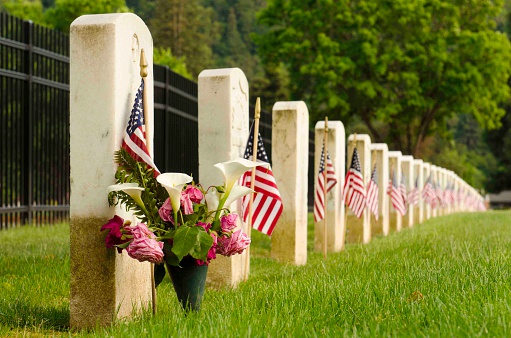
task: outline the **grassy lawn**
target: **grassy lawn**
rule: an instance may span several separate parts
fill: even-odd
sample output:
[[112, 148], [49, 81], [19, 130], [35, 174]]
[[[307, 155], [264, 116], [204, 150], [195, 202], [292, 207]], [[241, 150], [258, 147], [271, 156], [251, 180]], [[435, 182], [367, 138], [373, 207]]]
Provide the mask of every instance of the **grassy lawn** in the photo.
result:
[[234, 290], [207, 288], [201, 312], [184, 315], [180, 309], [168, 277], [158, 289], [159, 312], [155, 318], [148, 312], [141, 313], [129, 322], [120, 322], [111, 327], [79, 332], [69, 332], [69, 232], [67, 224], [40, 228], [26, 227], [0, 232], [0, 336], [159, 337], [337, 337], [341, 336], [444, 337], [511, 337], [511, 212], [468, 213], [439, 217], [387, 237], [375, 237], [370, 244], [348, 244], [343, 252], [332, 254], [324, 261], [321, 253], [313, 253], [313, 228], [309, 228], [309, 253], [307, 265], [300, 267], [278, 264], [270, 258], [271, 241], [254, 230], [253, 235], [251, 277]]

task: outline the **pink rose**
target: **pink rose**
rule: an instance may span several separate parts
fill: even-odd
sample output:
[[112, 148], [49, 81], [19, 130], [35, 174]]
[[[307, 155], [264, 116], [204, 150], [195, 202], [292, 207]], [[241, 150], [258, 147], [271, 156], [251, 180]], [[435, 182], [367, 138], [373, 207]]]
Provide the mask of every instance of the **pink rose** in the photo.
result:
[[192, 202], [195, 203], [200, 203], [202, 200], [204, 196], [200, 189], [197, 188], [191, 185], [187, 185], [184, 191], [189, 197]]
[[147, 261], [158, 264], [163, 262], [164, 253], [163, 252], [163, 242], [156, 241], [154, 233], [151, 232], [144, 223], [138, 223], [136, 226], [130, 227], [133, 235], [133, 240], [128, 247], [127, 250], [129, 256], [141, 262]]
[[160, 209], [158, 211], [159, 214], [161, 219], [166, 222], [171, 222], [173, 225], [173, 216], [171, 203], [169, 198], [167, 198]]
[[191, 200], [188, 194], [185, 193], [185, 191], [182, 191], [180, 201], [184, 216], [185, 215], [193, 214], [193, 205]]
[[236, 223], [238, 215], [233, 213], [229, 214], [221, 217], [220, 220], [221, 224], [221, 228], [223, 232], [230, 232], [236, 228]]
[[218, 244], [216, 252], [219, 254], [226, 256], [231, 256], [235, 254], [240, 254], [247, 248], [251, 241], [251, 240], [241, 229], [231, 234], [231, 237], [225, 236], [218, 238]]
[[[105, 243], [107, 248], [111, 248], [117, 245], [125, 243], [131, 240], [125, 236], [123, 240], [123, 233], [131, 236], [131, 232], [129, 227], [123, 228], [124, 220], [116, 215], [101, 227], [101, 231], [109, 229], [109, 232], [105, 239]], [[122, 252], [122, 249], [117, 247], [118, 254]]]

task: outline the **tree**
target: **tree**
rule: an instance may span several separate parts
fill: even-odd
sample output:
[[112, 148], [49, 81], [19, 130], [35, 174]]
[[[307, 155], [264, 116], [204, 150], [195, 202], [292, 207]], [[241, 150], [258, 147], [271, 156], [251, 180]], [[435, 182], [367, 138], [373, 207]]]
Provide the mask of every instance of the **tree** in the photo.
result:
[[64, 32], [69, 32], [71, 23], [78, 17], [82, 15], [89, 14], [115, 13], [120, 12], [127, 12], [129, 11], [124, 0], [55, 0], [55, 5], [44, 12], [44, 19], [51, 27]]
[[31, 20], [37, 24], [43, 24], [43, 5], [40, 0], [4, 0], [0, 5], [0, 9], [4, 9], [5, 11], [14, 16], [26, 20]]
[[[505, 35], [495, 31], [495, 18], [502, 7], [502, 1], [422, 0], [368, 0], [312, 1], [270, 0], [267, 7], [259, 15], [260, 22], [269, 28], [269, 32], [256, 36], [264, 64], [286, 64], [290, 75], [291, 99], [305, 100], [311, 107], [312, 123], [327, 116], [349, 123], [351, 116], [357, 116], [366, 124], [376, 142], [388, 142], [392, 148], [417, 156], [424, 150], [422, 146], [429, 135], [447, 130], [446, 121], [456, 113], [471, 114], [484, 128], [496, 128], [504, 112], [498, 105], [509, 98], [508, 78], [511, 73], [511, 46]], [[384, 127], [377, 127], [383, 121]]]
[[169, 48], [159, 47], [155, 47], [153, 51], [153, 63], [155, 64], [167, 66], [173, 71], [189, 79], [193, 80], [192, 75], [187, 71], [186, 63], [184, 58], [178, 58], [174, 56]]
[[209, 68], [214, 64], [214, 59], [212, 49], [213, 44], [218, 40], [218, 26], [212, 19], [214, 13], [212, 8], [202, 6], [199, 0], [157, 0], [154, 18], [149, 23], [155, 45], [170, 48], [175, 56], [179, 58], [185, 57], [187, 61], [187, 67], [191, 74], [195, 77], [204, 69]]

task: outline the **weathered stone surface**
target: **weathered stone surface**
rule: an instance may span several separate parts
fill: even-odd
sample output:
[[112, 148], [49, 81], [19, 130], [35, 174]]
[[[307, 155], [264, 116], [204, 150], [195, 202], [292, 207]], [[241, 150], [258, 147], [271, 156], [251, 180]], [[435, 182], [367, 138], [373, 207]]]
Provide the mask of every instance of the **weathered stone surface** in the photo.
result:
[[[113, 249], [106, 249], [104, 241], [106, 233], [100, 233], [101, 226], [116, 213], [135, 222], [134, 217], [118, 208], [108, 208], [106, 188], [115, 182], [114, 177], [116, 166], [113, 161], [113, 152], [119, 149], [138, 87], [141, 81], [139, 73], [140, 48], [144, 48], [148, 63], [152, 66], [152, 39], [149, 30], [140, 18], [130, 13], [116, 14], [86, 15], [78, 18], [71, 24], [70, 49], [70, 153], [71, 177], [70, 218], [70, 264], [71, 270], [70, 293], [70, 325], [74, 328], [85, 328], [110, 324], [117, 318], [130, 316], [135, 311], [149, 306], [151, 297], [150, 264], [138, 262], [124, 254], [120, 255]], [[146, 124], [148, 132], [153, 132], [153, 95], [150, 89], [146, 108], [149, 114]], [[146, 80], [146, 88], [153, 88], [152, 70]]]
[[370, 145], [371, 155], [371, 167], [372, 169], [376, 163], [379, 189], [378, 195], [379, 209], [379, 218], [377, 222], [375, 220], [375, 227], [371, 227], [374, 229], [377, 227], [378, 231], [381, 227], [381, 232], [386, 236], [388, 235], [390, 230], [389, 205], [390, 200], [387, 191], [389, 179], [389, 171], [388, 148], [387, 144], [383, 143], [373, 143]]
[[[345, 132], [344, 125], [339, 121], [328, 121], [328, 150], [334, 169], [337, 183], [327, 195], [326, 200], [327, 240], [327, 252], [337, 252], [342, 250], [344, 246], [345, 238], [344, 210], [342, 200], [342, 188], [344, 184], [345, 172]], [[317, 179], [320, 159], [324, 137], [325, 125], [325, 121], [317, 121], [315, 128], [315, 146], [314, 181], [317, 185]], [[324, 247], [325, 229], [325, 222], [323, 220], [315, 224], [315, 232], [314, 247], [316, 251], [323, 251]]]
[[[404, 175], [407, 192], [410, 192], [413, 188], [415, 184], [415, 174], [413, 168], [413, 162], [414, 158], [410, 155], [403, 155], [401, 158], [402, 175]], [[405, 215], [405, 221], [408, 227], [413, 227], [414, 221], [414, 206], [407, 204], [407, 215]]]
[[275, 227], [272, 237], [271, 257], [279, 261], [303, 266], [307, 261], [307, 193], [309, 116], [306, 104], [302, 101], [291, 101], [289, 102], [278, 102], [273, 105], [272, 136], [272, 168], [275, 179], [278, 184], [284, 208], [281, 217]]
[[[389, 171], [390, 179], [391, 181], [393, 172], [395, 173], [396, 177], [397, 184], [399, 185], [401, 178], [401, 158], [402, 154], [401, 151], [388, 151], [389, 163]], [[402, 217], [400, 213], [395, 211], [395, 210], [390, 202], [390, 212], [395, 218], [395, 230], [399, 232], [402, 228]]]
[[[370, 148], [371, 140], [369, 135], [363, 134], [351, 134], [348, 138], [348, 152], [346, 165], [348, 171], [351, 164], [354, 148], [356, 147], [359, 154], [361, 170], [364, 181], [364, 185], [366, 188], [371, 176], [371, 157]], [[371, 232], [370, 215], [369, 210], [365, 208], [362, 216], [363, 220], [363, 243], [369, 243], [371, 239]]]
[[[422, 169], [423, 173], [424, 183], [423, 188], [426, 183], [431, 176], [431, 164], [427, 162], [423, 162]], [[424, 204], [425, 210], [425, 219], [430, 219], [432, 215], [431, 206], [427, 203]]]
[[419, 159], [414, 159], [413, 164], [413, 169], [417, 179], [417, 185], [419, 192], [419, 200], [418, 204], [414, 207], [415, 223], [420, 225], [424, 220], [424, 202], [422, 196], [422, 191], [425, 182], [422, 168], [423, 164], [423, 160]]
[[[226, 69], [217, 69], [205, 70], [200, 73], [198, 80], [198, 126], [199, 148], [199, 171], [200, 183], [205, 187], [223, 184], [223, 174], [215, 168], [213, 164], [243, 157], [249, 132], [248, 118], [249, 110], [249, 91], [248, 82], [243, 72], [238, 68], [228, 68]], [[224, 286], [235, 286], [244, 279], [245, 265], [250, 263], [246, 258], [247, 250], [242, 254], [229, 257], [217, 256], [218, 258], [210, 263], [207, 279], [208, 284], [219, 287]], [[230, 206], [231, 211], [241, 211], [241, 200]], [[242, 227], [241, 220], [238, 227]]]

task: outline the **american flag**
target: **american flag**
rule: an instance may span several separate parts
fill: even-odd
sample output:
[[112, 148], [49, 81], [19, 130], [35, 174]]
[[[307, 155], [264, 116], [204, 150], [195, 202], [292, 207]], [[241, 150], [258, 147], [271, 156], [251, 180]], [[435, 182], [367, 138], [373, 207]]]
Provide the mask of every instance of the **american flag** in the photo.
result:
[[433, 209], [436, 204], [436, 195], [432, 180], [431, 181], [431, 176], [429, 176], [426, 182], [422, 192], [422, 196], [423, 200], [427, 203], [428, 203]]
[[395, 172], [396, 171], [392, 170], [391, 178], [389, 182], [389, 185], [387, 193], [390, 195], [391, 201], [394, 208], [394, 209], [402, 215], [406, 215], [406, 209], [401, 191], [402, 190], [398, 187]]
[[369, 182], [367, 190], [367, 206], [370, 211], [374, 214], [376, 220], [378, 220], [379, 215], [378, 204], [378, 184], [377, 167], [375, 163], [374, 168], [371, 176], [371, 180]]
[[416, 178], [414, 187], [412, 189], [408, 194], [408, 204], [411, 205], [417, 205], [419, 201], [419, 195], [418, 182], [418, 178]]
[[154, 169], [154, 176], [157, 177], [160, 173], [153, 161], [148, 151], [146, 143], [145, 124], [143, 110], [143, 104], [142, 100], [144, 87], [144, 82], [143, 78], [140, 87], [138, 88], [128, 124], [124, 136], [121, 147], [125, 149], [136, 161], [145, 163]]
[[441, 207], [446, 205], [446, 201], [444, 197], [444, 191], [440, 185], [439, 183], [435, 183], [434, 181], [433, 186], [435, 187], [435, 191], [438, 203], [439, 206]]
[[351, 165], [349, 169], [345, 179], [345, 183], [343, 188], [344, 192], [343, 198], [345, 203], [353, 212], [358, 218], [360, 218], [365, 208], [366, 204], [366, 192], [365, 190], [357, 148], [354, 148], [352, 160]]
[[399, 190], [400, 190], [405, 208], [406, 208], [407, 204], [407, 190], [406, 186], [407, 178], [403, 172], [402, 170], [401, 178], [401, 182], [399, 186]]
[[[324, 218], [326, 201], [325, 203], [326, 196], [324, 194], [325, 181], [324, 172], [325, 168], [324, 161], [324, 145], [323, 143], [322, 150], [320, 159], [320, 163], [315, 192], [314, 207], [314, 216], [315, 222], [318, 222]], [[327, 178], [326, 188], [327, 192], [330, 191], [337, 182], [333, 165], [327, 150], [327, 163], [326, 180]]]
[[[271, 236], [275, 226], [283, 210], [282, 200], [274, 177], [270, 167], [266, 168], [258, 165], [255, 170], [255, 175], [254, 194], [252, 208], [252, 227], [265, 234]], [[245, 159], [252, 160], [254, 137], [254, 124], [252, 124], [244, 155]], [[262, 139], [259, 133], [257, 147], [257, 160], [269, 163]], [[250, 195], [247, 195], [242, 198], [243, 210], [243, 220], [247, 222], [249, 214]], [[241, 178], [241, 185], [251, 188], [252, 170], [247, 170]]]

